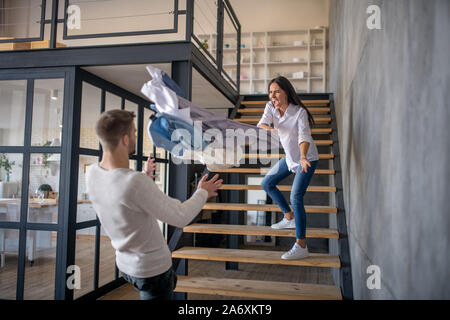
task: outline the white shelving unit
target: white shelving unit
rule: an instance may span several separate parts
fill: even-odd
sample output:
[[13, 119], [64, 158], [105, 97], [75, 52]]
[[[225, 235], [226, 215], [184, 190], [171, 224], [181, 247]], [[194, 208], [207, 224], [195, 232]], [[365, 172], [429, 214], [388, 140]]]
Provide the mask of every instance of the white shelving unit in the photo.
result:
[[[327, 57], [326, 53], [327, 33], [326, 27], [300, 30], [276, 31], [241, 33], [241, 94], [266, 94], [269, 81], [280, 75], [284, 76], [290, 80], [298, 93], [326, 92], [326, 73]], [[234, 79], [236, 75], [236, 46], [235, 35], [224, 34], [224, 51], [223, 68]], [[200, 40], [208, 39], [208, 49], [214, 57], [216, 53], [215, 44], [216, 35], [199, 35]]]

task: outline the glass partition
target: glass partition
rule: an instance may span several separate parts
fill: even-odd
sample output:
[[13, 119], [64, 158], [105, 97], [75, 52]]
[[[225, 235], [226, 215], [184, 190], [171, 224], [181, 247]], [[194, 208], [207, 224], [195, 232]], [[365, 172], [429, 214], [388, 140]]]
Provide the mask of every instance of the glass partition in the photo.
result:
[[28, 202], [28, 222], [39, 223], [57, 223], [58, 219], [58, 196], [60, 180], [60, 155], [46, 153], [44, 154], [31, 154], [30, 160], [29, 181], [29, 189], [28, 193], [30, 198]]
[[236, 88], [237, 86], [237, 77], [238, 55], [238, 28], [233, 19], [229, 10], [227, 6], [225, 6], [224, 15], [224, 35], [223, 42], [224, 46], [223, 53], [223, 66], [224, 70], [223, 74], [228, 81]]
[[118, 96], [109, 92], [106, 92], [105, 100], [105, 111], [107, 111], [115, 109], [121, 109], [122, 101], [121, 97]]
[[88, 83], [83, 81], [82, 84], [82, 93], [81, 112], [80, 135], [80, 148], [83, 148], [97, 150], [99, 149], [99, 141], [96, 135], [95, 130], [95, 125], [96, 121], [100, 115], [100, 112], [102, 100], [102, 90]]
[[59, 147], [61, 143], [63, 105], [64, 95], [64, 79], [41, 79], [34, 81], [33, 114], [33, 120], [31, 142], [31, 146], [52, 146]]
[[26, 240], [26, 250], [27, 260], [25, 272], [24, 289], [24, 299], [29, 300], [53, 300], [55, 293], [56, 252], [57, 237], [57, 233], [53, 231], [48, 231], [28, 230]]
[[115, 251], [111, 244], [111, 240], [105, 233], [103, 227], [101, 227], [100, 235], [99, 239], [100, 243], [99, 248], [100, 249], [99, 256], [99, 281], [98, 285], [101, 286], [106, 284], [116, 279], [115, 255]]
[[87, 169], [90, 165], [98, 162], [98, 156], [81, 155], [79, 156], [78, 177], [78, 185], [77, 208], [77, 222], [96, 220], [96, 213], [90, 201], [89, 195], [86, 188], [86, 173]]
[[[19, 239], [19, 229], [10, 229], [0, 228], [0, 299], [16, 299], [17, 289], [16, 291], [17, 282]], [[0, 206], [0, 212], [4, 213], [4, 208]]]
[[89, 227], [91, 228], [80, 229], [76, 231], [75, 260], [75, 264], [79, 269], [81, 277], [80, 276], [79, 288], [75, 288], [74, 293], [74, 299], [78, 298], [94, 289], [94, 282], [95, 260], [95, 239], [96, 227]]
[[0, 114], [2, 115], [0, 118], [0, 146], [24, 146], [24, 141], [26, 105], [27, 81], [25, 80], [2, 80], [0, 83]]
[[[19, 41], [41, 40], [43, 36], [43, 29], [45, 9], [45, 1], [41, 0], [30, 0], [26, 1], [1, 1], [1, 5], [0, 9], [1, 15], [0, 23], [1, 37], [0, 41], [8, 39]], [[23, 43], [21, 44], [17, 44], [17, 49], [30, 49], [29, 43]]]
[[68, 0], [66, 2], [69, 15], [67, 20], [65, 33], [67, 39], [74, 38], [104, 37], [122, 35], [140, 35], [162, 33], [175, 32], [177, 16], [176, 12], [178, 1], [172, 0], [156, 0], [152, 1], [142, 0], [128, 0], [125, 5], [123, 0], [95, 1], [90, 1]]
[[20, 204], [21, 200], [22, 178], [23, 154], [0, 153], [0, 221], [16, 222], [20, 221]]
[[213, 64], [216, 64], [217, 40], [217, 23], [218, 3], [217, 1], [203, 0], [194, 0], [194, 11], [193, 38], [194, 42], [197, 46]]

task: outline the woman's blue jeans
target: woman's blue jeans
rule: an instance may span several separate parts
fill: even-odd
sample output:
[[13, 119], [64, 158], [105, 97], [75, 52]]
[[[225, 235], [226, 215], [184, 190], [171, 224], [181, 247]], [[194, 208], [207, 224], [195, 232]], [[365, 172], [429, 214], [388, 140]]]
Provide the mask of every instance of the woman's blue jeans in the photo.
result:
[[[307, 172], [301, 172], [301, 166], [297, 169], [290, 194], [290, 201], [292, 205], [296, 228], [296, 239], [304, 239], [306, 235], [306, 214], [303, 199], [309, 184], [314, 174], [318, 161], [310, 161], [311, 167], [307, 167]], [[276, 204], [280, 207], [283, 213], [291, 212], [289, 205], [282, 193], [277, 189], [277, 184], [292, 173], [288, 168], [286, 162], [286, 158], [285, 156], [279, 160], [279, 161], [266, 175], [262, 182], [262, 187]]]

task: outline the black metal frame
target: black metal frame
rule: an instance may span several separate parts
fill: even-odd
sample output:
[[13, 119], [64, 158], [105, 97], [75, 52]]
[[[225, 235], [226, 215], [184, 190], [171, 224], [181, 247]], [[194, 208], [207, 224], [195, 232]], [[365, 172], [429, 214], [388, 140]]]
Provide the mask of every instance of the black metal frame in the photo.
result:
[[68, 16], [67, 11], [69, 4], [69, 0], [65, 0], [64, 4], [65, 12], [64, 18], [62, 22], [64, 23], [63, 32], [63, 40], [80, 39], [98, 38], [107, 37], [114, 37], [131, 36], [150, 35], [159, 34], [178, 33], [178, 16], [187, 13], [184, 11], [179, 11], [179, 5], [178, 0], [173, 0], [174, 4], [174, 12], [173, 10], [174, 17], [173, 28], [171, 29], [150, 30], [144, 31], [121, 32], [109, 33], [91, 34], [75, 35], [71, 35], [73, 36], [67, 34], [67, 20]]

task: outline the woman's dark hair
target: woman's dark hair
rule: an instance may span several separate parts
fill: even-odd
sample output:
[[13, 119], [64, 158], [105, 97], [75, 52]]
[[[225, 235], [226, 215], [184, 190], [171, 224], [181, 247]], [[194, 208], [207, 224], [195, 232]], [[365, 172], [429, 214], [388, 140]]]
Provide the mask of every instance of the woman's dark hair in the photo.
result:
[[315, 123], [313, 117], [309, 111], [297, 95], [294, 88], [290, 82], [289, 80], [282, 76], [273, 79], [269, 82], [268, 87], [268, 91], [270, 95], [270, 88], [271, 84], [276, 83], [286, 94], [288, 98], [288, 102], [298, 106], [305, 109], [307, 111], [309, 123], [311, 127], [314, 123]]

